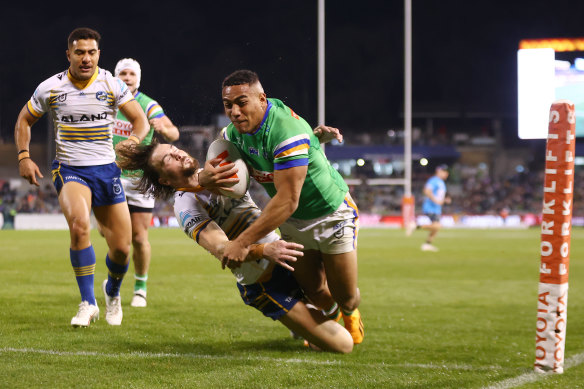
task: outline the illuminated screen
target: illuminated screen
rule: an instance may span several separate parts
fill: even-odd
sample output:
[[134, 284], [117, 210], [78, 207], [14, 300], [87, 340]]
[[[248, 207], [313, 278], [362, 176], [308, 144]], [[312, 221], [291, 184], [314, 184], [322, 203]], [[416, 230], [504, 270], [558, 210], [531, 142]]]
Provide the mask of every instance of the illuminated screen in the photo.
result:
[[575, 104], [576, 116], [576, 137], [584, 137], [584, 58], [578, 58], [578, 54], [582, 56], [583, 52], [557, 52], [550, 48], [531, 48], [518, 50], [518, 136], [522, 139], [542, 139], [547, 137], [549, 109], [553, 102], [560, 99], [566, 99]]

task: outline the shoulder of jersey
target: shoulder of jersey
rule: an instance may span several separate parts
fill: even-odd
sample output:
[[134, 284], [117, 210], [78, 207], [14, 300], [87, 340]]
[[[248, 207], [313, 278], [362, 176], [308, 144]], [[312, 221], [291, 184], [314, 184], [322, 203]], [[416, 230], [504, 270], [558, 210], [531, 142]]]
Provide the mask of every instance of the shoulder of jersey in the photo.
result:
[[224, 139], [217, 139], [210, 144], [207, 154], [207, 160], [217, 158], [221, 158], [222, 160], [218, 166], [222, 166], [233, 162], [238, 171], [233, 177], [237, 177], [240, 181], [232, 186], [233, 192], [222, 190], [219, 191], [224, 195], [229, 197], [238, 199], [243, 197], [247, 191], [250, 182], [248, 169], [237, 148], [230, 142]]

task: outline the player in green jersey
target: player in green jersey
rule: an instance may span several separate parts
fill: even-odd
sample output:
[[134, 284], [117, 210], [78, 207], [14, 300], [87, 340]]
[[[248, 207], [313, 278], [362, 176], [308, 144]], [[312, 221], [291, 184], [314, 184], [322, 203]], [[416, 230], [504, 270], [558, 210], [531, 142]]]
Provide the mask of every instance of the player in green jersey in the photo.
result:
[[[146, 307], [147, 286], [148, 273], [151, 257], [151, 248], [148, 238], [148, 228], [152, 219], [152, 214], [156, 199], [139, 193], [135, 188], [142, 172], [122, 171], [121, 178], [125, 191], [131, 217], [132, 231], [132, 242], [133, 252], [132, 256], [135, 272], [134, 295], [130, 306], [137, 307]], [[161, 106], [154, 100], [138, 90], [141, 78], [141, 67], [136, 60], [129, 58], [120, 59], [115, 68], [115, 75], [127, 84], [134, 97], [145, 113], [150, 124], [150, 130], [142, 142], [144, 145], [150, 144], [155, 133], [159, 135], [169, 143], [179, 139], [179, 132], [177, 128], [165, 114]], [[128, 137], [132, 131], [132, 125], [122, 113], [118, 111], [113, 130], [113, 138], [114, 146]]]
[[[222, 257], [226, 263], [243, 261], [249, 250], [249, 246], [267, 233], [279, 227], [284, 239], [302, 244], [305, 248], [305, 255], [294, 264], [297, 279], [309, 298], [330, 315], [339, 319], [342, 314], [346, 327], [352, 335], [355, 344], [362, 343], [364, 332], [359, 310], [360, 294], [357, 284], [357, 253], [358, 211], [341, 176], [328, 162], [312, 129], [304, 120], [279, 100], [267, 98], [256, 73], [248, 70], [239, 70], [226, 77], [222, 86], [222, 96], [225, 112], [231, 121], [223, 136], [236, 145], [250, 167], [250, 173], [266, 190], [271, 197], [261, 216], [235, 240], [227, 244]], [[226, 168], [215, 168], [208, 162], [200, 176], [200, 183], [207, 188], [217, 187], [217, 179]]]

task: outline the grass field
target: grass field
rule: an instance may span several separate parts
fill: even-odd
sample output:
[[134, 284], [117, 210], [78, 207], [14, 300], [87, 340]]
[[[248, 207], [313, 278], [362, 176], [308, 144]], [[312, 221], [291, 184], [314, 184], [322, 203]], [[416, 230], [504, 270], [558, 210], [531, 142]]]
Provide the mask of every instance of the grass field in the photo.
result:
[[476, 388], [484, 387], [561, 388], [584, 388], [584, 229], [574, 229], [572, 238], [565, 374], [537, 376], [533, 372], [539, 261], [539, 230], [443, 230], [435, 243], [442, 249], [437, 253], [420, 252], [419, 247], [426, 235], [421, 231], [406, 239], [402, 230], [362, 229], [359, 238], [361, 309], [367, 335], [349, 356], [310, 351], [289, 336], [288, 330], [241, 303], [232, 275], [176, 229], [152, 229], [153, 260], [150, 273], [148, 309], [130, 308], [133, 279], [130, 275], [122, 286], [123, 326], [114, 328], [105, 323], [103, 297], [98, 287], [106, 276], [104, 240], [95, 234], [93, 240], [98, 258], [95, 285], [102, 318], [87, 329], [72, 329], [68, 323], [76, 311], [79, 298], [68, 256], [68, 231], [0, 231], [0, 387], [15, 388], [47, 387], [204, 388]]

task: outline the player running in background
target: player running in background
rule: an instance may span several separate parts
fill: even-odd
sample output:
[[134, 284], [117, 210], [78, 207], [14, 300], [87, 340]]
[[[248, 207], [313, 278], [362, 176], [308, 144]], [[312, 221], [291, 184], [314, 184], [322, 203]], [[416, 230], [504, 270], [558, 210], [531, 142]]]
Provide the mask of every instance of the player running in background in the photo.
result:
[[441, 226], [440, 220], [442, 212], [442, 205], [451, 203], [450, 197], [446, 196], [446, 187], [445, 180], [449, 177], [448, 166], [443, 163], [435, 168], [435, 173], [425, 184], [423, 192], [425, 197], [422, 207], [423, 212], [431, 220], [431, 224], [419, 226], [421, 228], [429, 231], [426, 241], [421, 246], [421, 251], [430, 251], [437, 252], [439, 249], [432, 244]]
[[[236, 239], [228, 243], [223, 253], [224, 260], [238, 262], [245, 258], [252, 243], [279, 227], [284, 239], [302, 244], [305, 248], [304, 256], [294, 263], [294, 274], [310, 300], [325, 311], [330, 317], [340, 320], [341, 313], [355, 344], [362, 343], [364, 331], [359, 310], [360, 294], [357, 284], [357, 254], [358, 210], [348, 191], [348, 187], [338, 172], [329, 164], [311, 127], [299, 116], [279, 100], [267, 98], [256, 73], [248, 70], [239, 70], [226, 77], [222, 86], [222, 96], [225, 112], [231, 121], [225, 132], [225, 138], [235, 144], [251, 169], [250, 173], [266, 190], [271, 198], [260, 217]], [[207, 188], [217, 187], [215, 179], [224, 171], [207, 163], [200, 177], [202, 185]]]
[[198, 161], [183, 151], [171, 145], [154, 143], [148, 146], [140, 145], [135, 147], [133, 151], [121, 155], [119, 162], [124, 169], [142, 169], [144, 173], [138, 186], [140, 192], [151, 191], [155, 197], [164, 198], [174, 194], [174, 211], [182, 229], [190, 237], [230, 268], [237, 280], [237, 286], [244, 303], [255, 308], [271, 319], [279, 321], [310, 344], [322, 350], [345, 353], [351, 352], [353, 347], [352, 337], [341, 325], [325, 316], [320, 310], [312, 308], [303, 302], [303, 294], [286, 261], [295, 261], [297, 256], [302, 256], [302, 245], [284, 241], [272, 230], [252, 244], [243, 262], [223, 262], [223, 251], [230, 238], [234, 239], [260, 216], [261, 212], [247, 193], [240, 199], [234, 199], [204, 190], [199, 185], [198, 179], [199, 165]]
[[31, 137], [31, 128], [43, 114], [49, 112], [54, 125], [56, 148], [56, 158], [52, 165], [53, 183], [57, 191], [61, 209], [68, 223], [70, 234], [70, 260], [75, 273], [82, 300], [77, 313], [71, 320], [72, 327], [87, 326], [100, 316], [94, 292], [95, 253], [90, 240], [90, 214], [92, 209], [101, 226], [109, 249], [106, 258], [108, 277], [102, 284], [106, 302], [106, 321], [111, 325], [120, 325], [123, 317], [119, 292], [122, 281], [128, 267], [131, 238], [131, 223], [123, 188], [120, 182], [120, 169], [116, 166], [114, 149], [112, 143], [112, 128], [117, 109], [121, 110], [133, 126], [133, 132], [128, 139], [118, 145], [117, 149], [123, 149], [142, 140], [148, 131], [148, 122], [143, 111], [132, 95], [124, 82], [112, 76], [110, 72], [98, 67], [100, 34], [90, 28], [77, 28], [69, 34], [67, 55], [70, 65], [68, 69], [51, 77], [40, 84], [27, 104], [22, 109], [15, 125], [15, 139], [17, 144], [20, 175], [32, 184], [39, 185], [37, 177], [43, 177], [36, 163], [31, 159], [28, 151]]
[[[122, 171], [121, 178], [130, 212], [132, 228], [132, 245], [133, 249], [132, 258], [134, 265], [135, 276], [134, 295], [130, 305], [134, 307], [147, 307], [147, 284], [148, 274], [151, 258], [151, 248], [148, 238], [148, 232], [156, 199], [139, 193], [136, 188], [141, 171]], [[165, 114], [161, 106], [153, 99], [138, 90], [141, 79], [141, 67], [136, 60], [129, 58], [120, 59], [115, 68], [115, 76], [119, 78], [126, 83], [130, 91], [145, 113], [151, 126], [150, 130], [141, 143], [146, 145], [151, 143], [155, 133], [160, 135], [166, 142], [173, 142], [179, 139], [179, 132], [177, 128]], [[123, 112], [118, 112], [113, 129], [113, 141], [114, 147], [120, 142], [128, 139], [133, 130], [132, 123], [124, 116]]]

